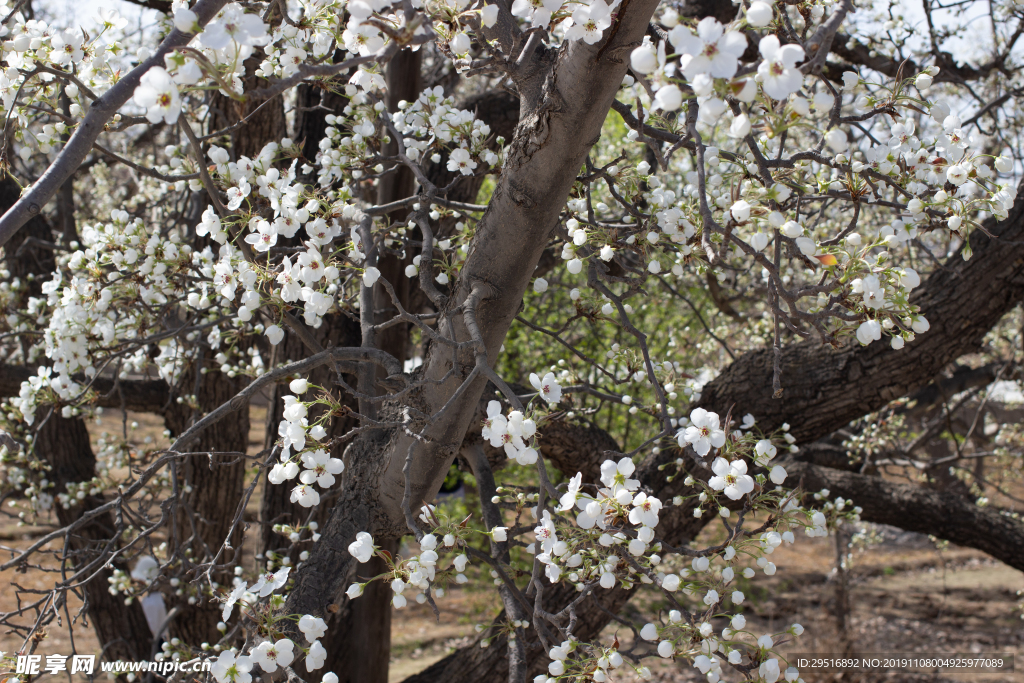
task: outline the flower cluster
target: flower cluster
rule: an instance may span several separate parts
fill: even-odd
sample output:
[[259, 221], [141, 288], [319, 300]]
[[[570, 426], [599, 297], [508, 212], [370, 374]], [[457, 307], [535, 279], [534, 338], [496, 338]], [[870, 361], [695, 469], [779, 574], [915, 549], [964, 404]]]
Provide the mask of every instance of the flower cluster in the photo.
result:
[[[641, 639], [655, 643], [657, 656], [687, 658], [710, 680], [718, 681], [725, 663], [739, 664], [749, 657], [765, 680], [779, 680], [783, 675], [775, 649], [803, 631], [798, 623], [779, 633], [758, 635], [749, 633], [741, 611], [746, 597], [734, 584], [740, 574], [751, 579], [756, 567], [769, 576], [778, 570], [768, 557], [782, 544], [795, 542], [791, 528], [803, 526], [809, 534], [816, 534], [819, 511], [804, 511], [792, 497], [764, 489], [765, 475], [748, 476], [746, 458], [759, 467], [767, 467], [778, 451], [771, 440], [739, 433], [745, 452], [730, 460], [720, 456], [713, 464], [715, 474], [705, 486], [688, 477], [685, 485], [702, 488], [701, 500], [720, 491], [730, 500], [746, 499], [752, 508], [776, 509], [776, 523], [745, 540], [738, 534], [714, 549], [686, 551], [688, 561], [682, 566], [655, 537], [664, 503], [643, 490], [631, 458], [604, 461], [599, 485], [586, 485], [580, 472], [567, 481], [556, 506], [539, 505], [537, 495], [500, 487], [495, 501], [529, 513], [535, 521], [526, 550], [543, 568], [545, 578], [552, 583], [567, 581], [584, 591], [589, 585], [610, 589], [620, 583], [627, 588], [637, 583], [653, 585], [669, 595], [695, 600], [699, 608], [695, 613], [673, 608], [664, 623], [648, 623], [639, 629]], [[616, 668], [631, 667], [643, 678], [650, 670], [635, 663], [628, 663], [616, 649], [570, 639], [550, 648], [548, 672], [534, 680], [544, 683], [566, 676], [584, 675], [595, 680], [609, 680]], [[435, 536], [425, 536], [420, 548], [425, 550], [413, 568], [420, 572], [418, 590], [424, 590], [423, 557], [436, 564], [433, 550], [440, 546]], [[367, 561], [375, 550], [370, 534], [360, 534], [348, 550], [360, 562]], [[389, 578], [398, 597], [411, 582], [396, 571]], [[495, 543], [510, 541], [513, 530], [497, 526], [490, 533]], [[695, 414], [690, 422], [706, 426], [714, 422], [719, 432], [717, 415]], [[729, 625], [717, 633], [711, 619], [723, 615], [730, 616]], [[445, 546], [459, 545], [462, 535], [445, 536]], [[353, 598], [361, 594], [365, 584], [353, 584], [348, 593]], [[785, 671], [786, 680], [796, 680], [796, 669]], [[742, 426], [751, 429], [754, 419], [747, 415]], [[685, 499], [672, 501], [673, 505], [684, 504]], [[749, 559], [754, 566], [742, 566]]]
[[[391, 122], [402, 139], [405, 154], [411, 161], [428, 160], [441, 163], [443, 151], [448, 153], [447, 167], [450, 172], [473, 176], [483, 164], [495, 168], [500, 162], [500, 155], [490, 148], [490, 128], [468, 111], [455, 108], [453, 98], [444, 96], [443, 89], [439, 86], [423, 91], [415, 101], [401, 103]], [[379, 167], [375, 158], [381, 155], [379, 133], [388, 126], [381, 103], [371, 105], [357, 97], [344, 109], [343, 116], [328, 115], [326, 136], [321, 142], [318, 156], [320, 185], [326, 186], [339, 179], [356, 180], [381, 173], [385, 167]]]
[[[407, 593], [412, 593], [415, 601], [421, 604], [427, 601], [429, 595], [439, 598], [444, 596], [444, 585], [450, 582], [463, 585], [469, 581], [464, 573], [469, 564], [469, 558], [464, 549], [468, 544], [470, 534], [477, 533], [462, 523], [451, 520], [446, 513], [432, 506], [426, 506], [421, 510], [420, 521], [431, 528], [431, 533], [423, 534], [419, 540], [419, 554], [407, 558], [393, 557], [388, 553], [379, 552], [373, 541], [372, 535], [366, 532], [359, 532], [354, 541], [348, 545], [348, 553], [360, 563], [368, 562], [375, 554], [381, 557], [388, 566], [384, 574], [374, 578], [388, 582], [393, 592], [392, 605], [396, 608], [405, 607], [408, 603]], [[362, 595], [368, 582], [362, 583], [357, 582], [350, 585], [346, 593], [350, 599], [356, 599]], [[489, 533], [495, 542], [505, 541], [504, 528], [496, 527]], [[452, 562], [447, 568], [438, 569], [443, 556]]]
[[[323, 416], [310, 425], [308, 408], [319, 403], [316, 399], [309, 402], [300, 401], [296, 395], [283, 396], [284, 407], [283, 418], [278, 427], [278, 434], [281, 438], [281, 451], [278, 462], [274, 465], [268, 475], [269, 482], [275, 486], [299, 477], [299, 484], [292, 490], [290, 498], [304, 507], [312, 507], [320, 503], [320, 495], [317, 488], [328, 489], [335, 485], [336, 479], [344, 470], [344, 461], [331, 456], [327, 449], [319, 445], [327, 436]], [[304, 394], [311, 388], [307, 380], [301, 378], [292, 380], [289, 387], [296, 394]], [[307, 439], [312, 439], [315, 445], [314, 449], [306, 450]]]
[[[633, 71], [647, 75], [657, 91], [649, 107], [667, 112], [683, 106], [698, 108], [697, 126], [706, 140], [701, 164], [684, 154], [664, 162], [684, 183], [659, 175], [647, 160], [626, 167], [617, 161], [599, 170], [616, 191], [569, 198], [564, 225], [567, 236], [561, 255], [569, 275], [580, 275], [589, 260], [645, 269], [648, 276], [684, 278], [716, 258], [760, 268], [763, 280], [803, 306], [783, 324], [813, 327], [825, 341], [852, 336], [864, 345], [885, 337], [896, 350], [928, 330], [929, 323], [909, 298], [922, 279], [905, 259], [920, 236], [941, 227], [969, 259], [969, 233], [985, 215], [1006, 216], [1014, 193], [998, 176], [1013, 171], [1013, 159], [990, 155], [943, 102], [926, 102], [906, 94], [916, 79], [904, 79], [893, 84], [868, 84], [849, 71], [840, 90], [801, 73], [798, 67], [805, 56], [799, 45], [782, 45], [775, 34], [760, 39], [761, 62], [756, 78], [731, 80], [746, 42], [736, 23], [729, 28], [708, 17], [692, 29], [670, 20], [669, 41], [658, 46], [648, 42], [632, 52]], [[881, 145], [870, 134], [853, 142], [844, 128], [828, 123], [833, 112], [846, 106], [869, 117], [884, 110], [896, 112]], [[868, 198], [852, 227], [840, 218], [810, 220], [796, 208], [808, 193], [851, 202]], [[785, 160], [784, 143], [818, 125], [824, 126], [820, 140], [835, 156], [805, 155], [803, 160]], [[627, 78], [627, 101], [645, 100], [647, 91]], [[772, 16], [771, 7], [750, 9], [757, 16], [749, 25], [760, 26]], [[692, 95], [671, 82], [677, 68], [687, 78]], [[610, 301], [596, 307], [616, 319], [622, 315]], [[770, 255], [773, 249], [789, 255], [777, 270]], [[668, 42], [680, 53], [678, 65], [666, 56]], [[918, 77], [922, 85], [939, 71], [930, 67]], [[739, 144], [736, 152], [718, 147], [719, 139]], [[882, 188], [896, 193], [896, 203], [882, 201]], [[571, 296], [580, 308], [590, 307], [575, 289]], [[929, 116], [936, 133], [921, 135]], [[865, 85], [874, 88], [867, 96], [856, 95]], [[741, 106], [726, 106], [727, 97], [735, 97]], [[788, 167], [783, 183], [777, 169]], [[623, 197], [639, 197], [643, 201], [625, 202]]]
[[[248, 655], [240, 655], [234, 650], [223, 650], [211, 666], [211, 674], [218, 683], [251, 683], [253, 666], [258, 666], [266, 674], [274, 673], [280, 668], [289, 667], [296, 658], [296, 644], [291, 638], [281, 638], [264, 640], [250, 650]], [[327, 652], [320, 640], [326, 633], [327, 629], [323, 619], [309, 615], [303, 615], [298, 620], [297, 626], [309, 644], [308, 647], [298, 647], [304, 655], [306, 672], [312, 672], [323, 667], [326, 660]]]
[[488, 440], [494, 448], [504, 448], [506, 455], [521, 465], [532, 465], [536, 463], [538, 458], [538, 451], [530, 445], [537, 432], [537, 428], [534, 420], [517, 410], [510, 411], [507, 417], [503, 415], [501, 403], [497, 401], [489, 401], [487, 408], [487, 416], [482, 431], [483, 438]]

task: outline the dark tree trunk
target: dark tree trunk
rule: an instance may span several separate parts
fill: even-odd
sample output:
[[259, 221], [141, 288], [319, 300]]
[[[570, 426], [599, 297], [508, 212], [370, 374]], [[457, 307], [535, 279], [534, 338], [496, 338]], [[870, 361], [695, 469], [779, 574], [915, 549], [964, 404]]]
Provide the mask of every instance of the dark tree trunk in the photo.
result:
[[340, 114], [348, 102], [348, 98], [334, 91], [343, 88], [342, 78], [329, 82], [315, 81], [298, 85], [296, 92], [296, 104], [298, 108], [296, 115], [294, 140], [301, 145], [304, 162], [313, 168], [312, 172], [303, 175], [304, 182], [315, 183], [318, 167], [316, 159], [319, 149], [319, 143], [325, 137], [327, 126], [326, 117], [327, 113]]
[[[230, 586], [241, 537], [240, 528], [231, 533], [232, 522], [238, 510], [244, 483], [250, 423], [248, 404], [202, 434], [191, 455], [175, 464], [178, 482], [182, 489], [176, 513], [176, 531], [187, 568], [215, 559], [226, 540], [229, 544], [216, 561], [224, 569], [214, 572], [214, 579], [223, 586]], [[206, 642], [215, 643], [220, 637], [215, 625], [220, 621], [220, 606], [209, 593], [209, 586], [199, 582], [189, 584], [183, 576], [186, 597], [195, 596], [195, 605], [182, 600], [180, 613], [170, 624], [170, 634], [194, 646]], [[212, 368], [203, 378], [196, 398], [201, 412], [207, 412], [231, 400], [250, 380], [245, 377], [232, 378]], [[191, 408], [175, 405], [176, 409], [165, 414], [165, 422], [173, 435], [181, 434], [192, 422]], [[208, 351], [203, 367], [214, 367], [213, 354]], [[191, 388], [195, 370], [182, 381]], [[188, 582], [198, 577], [187, 573]]]
[[[340, 683], [387, 683], [390, 652], [391, 600], [394, 594], [388, 586], [375, 581], [350, 608], [331, 616], [325, 643], [328, 655], [324, 668], [338, 675]], [[401, 50], [386, 67], [388, 111], [397, 112], [401, 100], [414, 101], [421, 92], [422, 51]], [[404, 272], [413, 257], [409, 254], [404, 258], [389, 254], [380, 259], [378, 266], [383, 277], [391, 283], [404, 307], [409, 307], [410, 283]], [[382, 179], [378, 187], [377, 202], [382, 204], [414, 195], [416, 184], [412, 172], [404, 167]], [[403, 362], [408, 354], [408, 325], [396, 325], [382, 332], [376, 340], [376, 346]], [[376, 309], [386, 311], [380, 318], [389, 319], [388, 310], [394, 310], [389, 297], [380, 286], [375, 288]], [[360, 570], [371, 577], [384, 570], [384, 562], [375, 558]], [[393, 554], [398, 550], [398, 540], [394, 539], [382, 546]], [[395, 222], [404, 222], [407, 214], [403, 210], [388, 217]], [[360, 345], [361, 334], [357, 326], [351, 345]], [[397, 152], [397, 141], [392, 141], [386, 154]], [[347, 476], [342, 486], [353, 485]], [[319, 137], [306, 143], [319, 143]]]
[[[394, 594], [387, 585], [376, 582], [367, 587], [363, 595], [332, 618], [329, 624], [338, 626], [326, 636], [328, 653], [327, 668], [338, 675], [341, 683], [386, 683], [390, 644], [391, 600]], [[397, 112], [399, 100], [413, 101], [422, 89], [420, 74], [421, 52], [403, 51], [388, 66], [388, 107]], [[489, 93], [469, 101], [465, 106], [492, 127], [493, 133], [510, 139], [519, 118], [519, 100], [505, 93]], [[388, 255], [379, 264], [383, 277], [392, 283], [401, 302], [409, 310], [419, 310], [430, 303], [419, 288], [412, 289], [404, 269], [412, 260], [413, 253], [404, 258]], [[411, 172], [404, 168], [382, 180], [376, 202], [383, 204], [410, 196], [415, 192], [416, 182]], [[409, 354], [407, 325], [395, 325], [377, 339], [379, 347], [404, 362]], [[483, 181], [482, 177], [463, 180], [447, 197], [456, 201], [471, 202], [475, 200]], [[429, 168], [430, 180], [441, 187], [455, 179], [442, 162]], [[377, 308], [383, 311], [382, 319], [390, 318], [391, 302], [380, 286], [376, 288]], [[368, 578], [384, 570], [384, 563], [376, 558], [367, 565], [360, 567], [359, 574]], [[408, 216], [403, 209], [389, 215], [390, 220], [401, 224]], [[382, 541], [383, 549], [396, 553], [398, 546], [397, 539]], [[452, 226], [439, 226], [436, 235], [447, 235]], [[307, 146], [318, 141], [306, 138]], [[323, 132], [311, 125], [311, 132]]]
[[[399, 101], [414, 102], [422, 90], [421, 66], [422, 62], [422, 50], [413, 52], [407, 49], [399, 52], [387, 66], [387, 105], [390, 112], [397, 112]], [[383, 255], [378, 264], [382, 277], [392, 284], [403, 307], [409, 308], [410, 303], [411, 281], [405, 274], [406, 265], [412, 264], [413, 254], [408, 253], [402, 258], [392, 254]], [[415, 195], [416, 181], [412, 171], [404, 166], [381, 179], [378, 185], [377, 204], [385, 204]], [[408, 353], [409, 324], [400, 324], [383, 331], [377, 338], [378, 347], [404, 361]], [[383, 311], [381, 318], [386, 320], [397, 313], [390, 298], [381, 285], [374, 289], [376, 309]], [[405, 222], [409, 212], [403, 209], [391, 213], [387, 218], [397, 225]], [[382, 152], [387, 155], [398, 153], [397, 140], [391, 140]]]
[[893, 483], [877, 477], [833, 469], [802, 462], [788, 462], [784, 465], [793, 481], [803, 481], [804, 489], [812, 491], [828, 488], [832, 495], [846, 498], [862, 508], [861, 518], [867, 521], [895, 526], [910, 531], [933, 535], [960, 545], [978, 549], [1016, 569], [1024, 571], [1024, 524], [997, 510], [978, 506], [971, 500], [950, 492], [939, 491], [927, 487]]
[[835, 561], [834, 574], [832, 578], [834, 585], [834, 614], [838, 639], [840, 644], [840, 650], [843, 655], [852, 654], [852, 642], [847, 631], [847, 619], [850, 610], [846, 558], [849, 548], [849, 534], [845, 528], [840, 527], [833, 532], [832, 537], [835, 553]]
[[[113, 574], [111, 568], [105, 568], [84, 586], [87, 614], [97, 635], [104, 657], [108, 660], [137, 660], [150, 658], [153, 637], [139, 601], [126, 605], [122, 595], [110, 595], [108, 578]], [[89, 481], [96, 475], [96, 463], [85, 424], [81, 418], [62, 418], [58, 408], [40, 427], [35, 445], [37, 454], [50, 465], [54, 494], [66, 492], [68, 484]], [[69, 559], [72, 566], [80, 568], [97, 559], [118, 531], [110, 512], [99, 516], [75, 532], [71, 537]], [[54, 504], [59, 523], [64, 526], [70, 525], [86, 513], [107, 503], [102, 495], [88, 495], [72, 508], [66, 509], [55, 500]], [[113, 567], [127, 572], [128, 568], [123, 560], [113, 561]]]
[[[310, 680], [318, 680], [326, 670], [334, 672], [342, 683], [386, 681], [390, 653], [391, 591], [384, 592], [373, 586], [362, 596], [368, 603], [367, 608], [345, 609], [325, 614], [328, 630], [322, 641], [328, 654], [324, 667], [311, 674]], [[301, 141], [306, 162], [315, 168], [319, 142], [324, 137], [327, 125], [325, 115], [332, 112], [339, 113], [348, 100], [329, 89], [329, 84], [308, 84], [299, 87], [298, 102], [302, 109], [296, 123], [296, 139]], [[274, 486], [266, 481], [261, 506], [261, 552], [286, 544], [272, 530], [273, 520], [291, 522], [309, 519], [309, 510], [289, 501], [290, 485]], [[325, 317], [322, 326], [312, 333], [323, 346], [358, 346], [362, 343], [359, 323], [336, 311]], [[353, 464], [345, 456], [346, 442], [333, 447], [332, 456], [345, 459], [347, 468], [336, 487], [318, 506], [312, 519], [321, 525], [325, 523], [337, 495], [348, 486]], [[266, 447], [271, 448], [278, 438], [277, 427], [282, 418], [283, 404], [279, 397], [290, 392], [283, 385], [272, 391], [268, 414]], [[300, 359], [310, 354], [295, 335], [289, 334], [275, 352], [275, 362]], [[379, 347], [404, 360], [406, 339], [400, 335], [388, 337]], [[330, 436], [338, 437], [357, 425], [355, 418], [334, 418], [329, 429]], [[334, 387], [333, 372], [324, 366], [313, 372], [309, 381], [324, 387]], [[401, 291], [408, 289], [404, 273], [396, 273], [381, 264], [384, 275]], [[404, 51], [395, 59], [409, 68], [416, 67], [411, 81], [418, 80], [419, 58], [409, 61]], [[353, 410], [357, 409], [356, 401], [342, 392], [334, 391], [335, 397]], [[396, 111], [398, 99], [415, 99], [419, 92], [407, 87], [393, 105]], [[402, 181], [393, 191], [411, 195], [414, 186]], [[315, 171], [307, 175], [311, 182], [317, 176]], [[393, 552], [397, 550], [396, 543], [386, 548]], [[370, 571], [379, 572], [384, 568], [374, 566]], [[348, 376], [347, 381], [354, 384], [356, 379]]]
[[[203, 433], [194, 451], [203, 454], [188, 457], [176, 465], [180, 485], [192, 489], [182, 492], [181, 505], [177, 510], [176, 528], [188, 566], [215, 560], [223, 569], [213, 572], [214, 579], [223, 586], [231, 586], [232, 564], [238, 561], [241, 539], [241, 526], [232, 532], [232, 524], [242, 499], [250, 428], [249, 409], [248, 404]], [[213, 113], [208, 134], [247, 120], [229, 133], [232, 158], [256, 157], [268, 142], [281, 140], [287, 131], [282, 100], [278, 98], [261, 106], [251, 103], [242, 104], [219, 94], [213, 94], [211, 106]], [[166, 423], [172, 434], [181, 434], [196, 418], [228, 401], [250, 382], [248, 377], [229, 377], [218, 369], [211, 350], [207, 350], [200, 366], [207, 371], [199, 379], [196, 415], [190, 407], [175, 405], [164, 414]], [[219, 603], [210, 599], [209, 587], [196, 582], [185, 591], [194, 595], [197, 604], [182, 603], [181, 612], [171, 625], [171, 634], [194, 646], [218, 640], [220, 635], [215, 626], [220, 620]], [[262, 53], [258, 52], [246, 61], [245, 90], [266, 85], [266, 81], [253, 75]], [[193, 367], [178, 387], [177, 394], [191, 394], [195, 385], [197, 368]]]
[[[217, 92], [212, 98], [211, 109], [213, 114], [211, 118], [209, 134], [227, 128], [252, 115], [246, 122], [230, 132], [230, 150], [233, 160], [243, 156], [251, 159], [257, 156], [266, 144], [271, 141], [278, 141], [284, 137], [287, 129], [282, 98], [276, 98], [270, 102], [240, 103]], [[267, 86], [267, 80], [252, 75], [264, 57], [260, 48], [244, 63], [246, 74], [244, 81], [244, 91]], [[258, 106], [260, 110], [252, 116]]]
[[[346, 615], [344, 619], [332, 619], [328, 627], [334, 627], [334, 633], [328, 632], [325, 643], [329, 655], [324, 668], [338, 674], [340, 683], [386, 683], [388, 679], [393, 609], [391, 603], [394, 593], [389, 585], [378, 580], [367, 586], [360, 599], [352, 602], [339, 616]], [[387, 570], [383, 559], [375, 557], [359, 568], [358, 576], [369, 578]], [[396, 555], [399, 545], [397, 538], [380, 543], [380, 548]]]
[[[276, 485], [270, 484], [264, 473], [260, 512], [260, 526], [257, 542], [257, 552], [263, 556], [292, 544], [272, 530], [274, 524], [293, 524], [307, 521], [311, 510], [289, 500], [291, 491], [296, 483]], [[331, 313], [324, 317], [321, 327], [310, 331], [322, 346], [358, 346], [360, 339], [359, 324], [340, 313]], [[279, 440], [278, 427], [283, 419], [283, 396], [291, 394], [286, 383], [271, 388], [266, 420], [265, 450], [270, 451]], [[285, 339], [271, 352], [272, 365], [298, 360], [307, 357], [310, 353], [296, 334], [286, 334]], [[329, 367], [323, 366], [313, 371], [308, 378], [311, 383], [331, 390], [335, 384], [333, 372]], [[344, 417], [331, 420], [328, 431], [328, 438], [340, 437], [356, 425], [355, 419]], [[316, 507], [311, 521], [323, 524], [327, 516], [335, 490], [327, 494], [324, 504]], [[355, 410], [355, 401], [337, 389], [333, 389], [335, 398]], [[345, 444], [337, 444], [332, 449], [332, 457], [342, 458]], [[297, 553], [291, 557], [293, 563], [298, 561]], [[351, 376], [346, 381], [354, 381]]]

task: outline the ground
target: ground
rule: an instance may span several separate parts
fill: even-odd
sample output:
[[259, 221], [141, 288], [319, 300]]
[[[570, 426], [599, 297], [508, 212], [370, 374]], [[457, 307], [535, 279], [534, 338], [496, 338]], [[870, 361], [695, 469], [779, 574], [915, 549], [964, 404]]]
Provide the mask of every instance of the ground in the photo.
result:
[[[953, 547], [940, 551], [927, 538], [881, 528], [882, 543], [854, 552], [848, 573], [850, 610], [844, 635], [854, 653], [1001, 653], [1017, 655], [1017, 665], [1024, 669], [1024, 624], [1018, 592], [1024, 588], [1024, 575], [975, 550]], [[798, 535], [796, 544], [779, 548], [771, 558], [779, 569], [773, 578], [760, 573], [744, 589], [749, 599], [744, 603], [749, 631], [762, 632], [778, 631], [795, 622], [806, 629], [798, 641], [782, 648], [783, 653], [809, 652], [838, 654], [843, 648], [835, 612], [834, 547], [831, 539], [811, 539]], [[428, 606], [413, 604], [394, 613], [390, 681], [398, 682], [475, 639], [477, 625], [487, 624], [499, 609], [493, 593], [481, 588], [453, 588], [438, 602], [441, 612], [439, 623]], [[806, 683], [888, 681], [914, 683], [929, 681], [970, 681], [974, 683], [1024, 682], [1024, 673], [955, 675], [913, 674], [843, 675], [803, 673]], [[0, 524], [0, 555], [24, 547], [49, 528], [19, 526], [10, 519]], [[660, 660], [653, 663], [653, 680], [663, 683], [706, 681], [691, 665]], [[53, 577], [36, 569], [21, 573], [10, 570], [0, 573], [0, 582], [44, 592], [52, 586]], [[51, 626], [35, 652], [69, 654], [72, 648], [66, 628]], [[134, 431], [161, 440], [162, 422], [155, 416], [131, 414], [129, 421], [138, 421]], [[79, 653], [99, 653], [90, 629], [75, 628], [75, 646]], [[263, 445], [263, 411], [258, 406], [254, 411], [250, 450], [256, 453]], [[94, 437], [121, 428], [121, 421], [111, 414], [89, 425]], [[23, 647], [22, 639], [13, 633], [0, 633], [0, 649], [9, 655]], [[15, 590], [0, 591], [0, 612], [17, 609]], [[609, 627], [601, 636], [609, 643], [617, 635], [625, 643], [631, 636], [622, 626]], [[656, 610], [660, 605], [643, 595], [637, 602]], [[67, 606], [73, 619], [80, 605], [73, 597]], [[641, 623], [632, 605], [624, 614]], [[620, 675], [617, 680], [636, 680], [630, 675]], [[255, 514], [256, 502], [248, 514]]]
[[[1024, 668], [1024, 622], [1020, 618], [1017, 591], [1024, 587], [1024, 574], [971, 549], [950, 548], [940, 553], [924, 539], [908, 539], [904, 533], [900, 544], [889, 543], [855, 554], [849, 574], [851, 607], [846, 633], [856, 653], [1013, 653], [1019, 666]], [[799, 537], [793, 546], [780, 548], [771, 557], [779, 569], [773, 578], [759, 573], [752, 582], [745, 612], [748, 630], [767, 633], [797, 622], [804, 626], [804, 634], [782, 652], [842, 653], [834, 616], [833, 547], [830, 540]], [[473, 636], [480, 600], [473, 591], [454, 590], [441, 603], [441, 624], [437, 624], [429, 607], [417, 605], [401, 611], [395, 619], [391, 680], [396, 682], [438, 660]], [[912, 682], [961, 680], [982, 683], [1024, 682], [1024, 672], [1012, 674], [976, 674], [957, 676], [897, 674], [857, 677], [804, 673], [807, 683], [830, 681], [875, 681]], [[654, 668], [654, 680], [663, 683], [697, 682], [707, 680], [689, 665], [660, 662]], [[606, 629], [602, 637], [609, 643], [617, 634], [622, 642], [629, 642], [629, 631], [617, 625]]]

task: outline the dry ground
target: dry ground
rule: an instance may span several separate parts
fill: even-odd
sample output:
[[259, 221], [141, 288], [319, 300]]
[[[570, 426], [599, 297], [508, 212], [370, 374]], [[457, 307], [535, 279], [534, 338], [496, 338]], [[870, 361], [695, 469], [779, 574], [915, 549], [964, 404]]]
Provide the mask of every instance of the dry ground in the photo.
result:
[[[859, 681], [865, 683], [884, 681], [915, 683], [927, 681], [970, 681], [974, 683], [1024, 682], [1024, 628], [1017, 591], [1024, 589], [1024, 575], [976, 551], [953, 547], [941, 553], [924, 538], [896, 533], [890, 541], [855, 554], [849, 574], [850, 608], [845, 636], [854, 652], [1009, 653], [1017, 655], [1018, 674], [943, 676], [900, 673], [869, 676], [803, 674], [807, 683]], [[745, 589], [748, 629], [767, 633], [797, 621], [806, 628], [803, 636], [783, 652], [839, 653], [843, 644], [836, 626], [833, 573], [834, 553], [831, 540], [799, 537], [795, 545], [778, 549], [772, 558], [779, 570], [773, 578], [759, 573]], [[440, 623], [428, 607], [414, 604], [394, 614], [390, 681], [398, 682], [476, 638], [475, 625], [488, 623], [500, 607], [493, 593], [479, 588], [455, 588], [440, 602]], [[35, 569], [19, 574], [11, 570], [1, 573], [0, 612], [17, 608], [16, 586], [44, 592], [53, 585], [53, 575]], [[660, 660], [654, 667], [656, 682], [675, 683], [704, 681], [695, 668]], [[0, 547], [23, 548], [47, 528], [0, 524]], [[36, 652], [68, 654], [72, 648], [66, 628], [51, 627]], [[161, 443], [162, 421], [153, 415], [129, 415], [129, 422], [138, 421], [132, 436], [149, 435]], [[263, 407], [254, 407], [249, 452], [258, 452], [263, 442]], [[75, 646], [78, 652], [98, 653], [96, 641], [88, 628], [75, 628]], [[121, 420], [110, 413], [89, 427], [94, 436], [121, 429]], [[17, 634], [0, 632], [0, 650], [9, 654], [23, 646]], [[617, 635], [628, 642], [629, 632], [620, 626], [608, 628], [601, 636], [609, 642]], [[657, 610], [659, 605], [643, 595], [637, 603]], [[624, 613], [639, 623], [640, 615], [632, 605]], [[68, 608], [73, 619], [80, 604], [71, 599]], [[258, 504], [254, 502], [248, 513], [254, 515]]]
[[[850, 574], [850, 612], [846, 633], [856, 653], [1015, 653], [1018, 667], [1024, 667], [1024, 623], [1021, 619], [1016, 592], [1024, 587], [1024, 574], [971, 549], [952, 548], [942, 553], [934, 549], [885, 545], [856, 554]], [[830, 580], [834, 554], [830, 540], [799, 538], [793, 546], [779, 549], [771, 556], [779, 570], [773, 578], [758, 574], [747, 591], [746, 616], [749, 630], [768, 633], [795, 622], [803, 625], [806, 632], [793, 644], [783, 648], [783, 653], [810, 652], [838, 654], [842, 651], [834, 614], [834, 583]], [[436, 623], [428, 607], [416, 605], [397, 614], [390, 681], [396, 682], [437, 660], [473, 636], [480, 604], [477, 592], [456, 589], [438, 605], [442, 608], [441, 624]], [[977, 674], [957, 676], [916, 675], [904, 673], [867, 677], [803, 674], [808, 683], [831, 681], [893, 682], [968, 681], [976, 683], [1024, 682], [1020, 668], [1016, 674]], [[693, 667], [663, 662], [653, 667], [658, 683], [696, 682], [705, 680]], [[629, 631], [620, 626], [609, 626], [602, 635], [608, 643], [616, 636], [628, 643]]]

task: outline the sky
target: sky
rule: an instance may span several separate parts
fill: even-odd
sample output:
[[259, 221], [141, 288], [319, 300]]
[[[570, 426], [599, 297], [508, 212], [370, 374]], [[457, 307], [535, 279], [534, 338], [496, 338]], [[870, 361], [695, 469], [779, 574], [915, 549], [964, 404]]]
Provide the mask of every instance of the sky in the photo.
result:
[[100, 24], [100, 9], [114, 9], [123, 17], [129, 19], [129, 27], [152, 25], [161, 14], [157, 11], [141, 7], [122, 0], [33, 0], [33, 5], [37, 8], [43, 8], [51, 14], [58, 24], [66, 26], [82, 26], [88, 30]]

